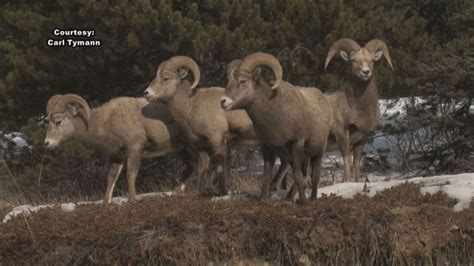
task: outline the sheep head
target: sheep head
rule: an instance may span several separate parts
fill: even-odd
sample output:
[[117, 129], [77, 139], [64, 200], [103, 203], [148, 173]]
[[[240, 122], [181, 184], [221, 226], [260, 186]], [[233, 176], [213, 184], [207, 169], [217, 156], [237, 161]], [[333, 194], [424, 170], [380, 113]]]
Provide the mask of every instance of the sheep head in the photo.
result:
[[246, 108], [253, 100], [256, 87], [259, 81], [261, 71], [260, 67], [267, 66], [272, 70], [275, 76], [275, 80], [272, 89], [277, 89], [282, 80], [282, 75], [283, 73], [281, 65], [275, 57], [269, 54], [261, 52], [257, 52], [249, 55], [240, 60], [235, 60], [229, 63], [227, 71], [228, 75], [228, 82], [224, 95], [221, 99], [221, 107], [227, 111], [230, 110]]
[[83, 129], [87, 129], [91, 111], [90, 107], [82, 97], [74, 94], [70, 94], [60, 95], [58, 94], [51, 97], [48, 101], [46, 111], [49, 121], [48, 127], [45, 140], [45, 145], [50, 149], [54, 148], [63, 142], [68, 140], [72, 137], [79, 126]]
[[378, 61], [383, 54], [393, 71], [393, 67], [387, 46], [382, 40], [374, 39], [368, 42], [364, 47], [360, 47], [358, 43], [348, 38], [342, 38], [332, 44], [325, 61], [325, 70], [332, 58], [338, 53], [343, 60], [352, 62], [351, 73], [360, 80], [364, 82], [370, 81], [373, 75], [373, 68], [374, 62]]
[[155, 79], [151, 82], [145, 92], [145, 96], [148, 101], [156, 101], [167, 102], [176, 94], [178, 86], [180, 86], [185, 80], [188, 74], [188, 70], [192, 72], [194, 77], [194, 82], [190, 87], [190, 91], [194, 90], [198, 85], [201, 76], [198, 64], [192, 59], [186, 56], [175, 56], [166, 61], [163, 62], [159, 65]]

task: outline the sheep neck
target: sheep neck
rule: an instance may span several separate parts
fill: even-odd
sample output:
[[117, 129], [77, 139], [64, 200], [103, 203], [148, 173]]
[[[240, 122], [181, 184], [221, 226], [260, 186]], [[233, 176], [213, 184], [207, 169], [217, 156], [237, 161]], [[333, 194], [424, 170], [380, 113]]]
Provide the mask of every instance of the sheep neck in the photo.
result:
[[89, 119], [88, 128], [86, 128], [84, 124], [80, 121], [76, 121], [75, 132], [73, 136], [73, 139], [90, 148], [102, 150], [104, 149], [103, 141], [101, 138], [99, 133], [97, 119], [98, 121], [99, 113], [96, 109], [92, 109], [91, 114]]
[[247, 112], [253, 123], [256, 131], [258, 131], [267, 125], [266, 121], [270, 119], [270, 122], [273, 118], [268, 117], [279, 113], [274, 110], [276, 105], [269, 104], [269, 99], [273, 97], [274, 93], [278, 93], [276, 91], [272, 90], [268, 84], [260, 78], [259, 83], [255, 89], [254, 97], [247, 107], [244, 108]]
[[361, 82], [358, 80], [352, 78], [345, 88], [345, 96], [349, 105], [352, 107], [358, 117], [364, 117], [364, 121], [368, 121], [371, 125], [366, 125], [370, 128], [377, 126], [371, 124], [377, 123], [379, 119], [379, 108], [378, 101], [379, 97], [374, 76], [369, 82]]
[[177, 122], [183, 121], [190, 116], [192, 102], [189, 83], [186, 82], [188, 86], [185, 86], [186, 84], [179, 86], [178, 87], [175, 95], [166, 103], [172, 115]]

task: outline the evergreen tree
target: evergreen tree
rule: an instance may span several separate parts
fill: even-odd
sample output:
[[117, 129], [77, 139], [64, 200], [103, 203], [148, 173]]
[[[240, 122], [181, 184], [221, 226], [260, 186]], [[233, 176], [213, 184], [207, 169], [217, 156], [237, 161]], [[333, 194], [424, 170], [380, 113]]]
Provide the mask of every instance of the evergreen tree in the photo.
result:
[[[395, 68], [393, 73], [385, 63], [377, 63], [376, 76], [381, 96], [392, 98], [401, 96], [436, 95], [423, 108], [431, 109], [453, 99], [463, 102], [461, 110], [440, 119], [465, 135], [458, 143], [462, 144], [467, 139], [472, 139], [472, 132], [467, 126], [473, 118], [466, 109], [473, 96], [473, 34], [474, 3], [468, 0], [439, 1], [341, 0], [205, 0], [195, 1], [147, 0], [125, 1], [92, 0], [10, 1], [0, 3], [0, 128], [4, 130], [17, 130], [31, 118], [43, 115], [48, 98], [57, 93], [78, 93], [94, 106], [120, 95], [139, 96], [153, 77], [160, 62], [178, 54], [187, 55], [196, 59], [202, 70], [202, 85], [224, 86], [226, 82], [225, 68], [228, 61], [256, 51], [267, 51], [277, 56], [284, 68], [284, 79], [298, 85], [316, 86], [324, 91], [336, 87], [343, 61], [335, 60], [325, 72], [323, 62], [332, 42], [342, 37], [352, 38], [362, 45], [374, 38], [381, 38], [388, 44]], [[54, 28], [67, 29], [93, 29], [102, 46], [95, 48], [47, 47], [46, 39], [59, 37], [53, 35]], [[462, 157], [468, 159], [473, 146], [469, 147]], [[432, 112], [433, 119], [439, 116]]]

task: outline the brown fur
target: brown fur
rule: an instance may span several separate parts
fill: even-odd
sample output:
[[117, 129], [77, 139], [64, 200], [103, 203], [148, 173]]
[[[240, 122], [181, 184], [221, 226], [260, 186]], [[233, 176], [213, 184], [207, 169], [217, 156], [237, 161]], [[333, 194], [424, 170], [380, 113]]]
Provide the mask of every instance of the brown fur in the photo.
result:
[[[73, 139], [99, 151], [103, 155], [110, 157], [113, 161], [108, 174], [108, 184], [105, 196], [104, 203], [110, 203], [116, 181], [123, 167], [125, 160], [127, 167], [127, 177], [129, 185], [129, 201], [134, 201], [136, 193], [135, 182], [142, 156], [159, 156], [173, 152], [181, 151], [182, 147], [178, 141], [180, 133], [169, 112], [164, 104], [156, 103], [149, 103], [143, 98], [119, 97], [91, 110], [87, 125], [82, 117], [75, 115], [70, 106], [58, 104], [48, 111], [50, 120], [46, 137], [45, 144], [52, 148], [62, 143]], [[184, 181], [192, 174], [193, 168], [189, 163], [185, 172]], [[63, 100], [60, 94], [59, 101]], [[89, 108], [83, 106], [79, 108]]]
[[262, 199], [268, 198], [272, 171], [276, 155], [292, 164], [295, 181], [299, 192], [300, 202], [304, 202], [305, 198], [303, 187], [303, 175], [307, 168], [308, 160], [311, 164], [313, 184], [312, 199], [316, 198], [320, 172], [321, 159], [325, 151], [328, 137], [333, 121], [333, 115], [330, 104], [318, 89], [297, 87], [282, 81], [276, 89], [272, 89], [264, 79], [259, 77], [259, 70], [250, 69], [254, 73], [248, 73], [240, 68], [241, 64], [236, 70], [235, 78], [230, 80], [226, 88], [226, 92], [221, 101], [222, 107], [228, 110], [242, 109], [246, 110], [253, 123], [255, 131], [263, 147], [265, 165], [264, 170], [264, 183], [262, 189]]
[[[227, 174], [227, 159], [229, 148], [248, 147], [256, 147], [257, 141], [253, 129], [252, 122], [244, 111], [240, 110], [229, 112], [222, 110], [219, 104], [220, 99], [224, 93], [224, 89], [217, 87], [191, 89], [191, 85], [185, 78], [187, 74], [187, 67], [176, 68], [170, 61], [171, 59], [160, 64], [158, 69], [156, 78], [151, 82], [145, 93], [149, 101], [160, 101], [166, 103], [174, 118], [179, 125], [185, 137], [184, 143], [200, 154], [206, 154], [211, 157], [213, 162], [216, 164], [219, 183], [219, 194], [227, 194], [226, 176]], [[188, 66], [190, 69], [197, 66], [194, 61], [193, 66]], [[282, 167], [287, 168], [287, 164], [282, 164]], [[200, 176], [200, 180], [204, 177]]]
[[359, 181], [362, 154], [363, 148], [369, 137], [373, 134], [379, 123], [380, 118], [378, 100], [378, 92], [373, 72], [374, 62], [380, 59], [383, 54], [392, 68], [391, 60], [386, 46], [381, 40], [373, 40], [364, 47], [361, 48], [357, 43], [349, 39], [341, 39], [333, 44], [326, 60], [326, 66], [338, 51], [344, 60], [350, 61], [351, 67], [351, 73], [349, 78], [339, 90], [326, 94], [327, 98], [333, 107], [335, 120], [335, 125], [332, 134], [334, 137], [329, 144], [329, 149], [334, 150], [337, 146], [343, 155], [344, 167], [344, 181], [347, 182], [351, 180], [350, 152], [352, 145], [353, 158], [354, 180]]

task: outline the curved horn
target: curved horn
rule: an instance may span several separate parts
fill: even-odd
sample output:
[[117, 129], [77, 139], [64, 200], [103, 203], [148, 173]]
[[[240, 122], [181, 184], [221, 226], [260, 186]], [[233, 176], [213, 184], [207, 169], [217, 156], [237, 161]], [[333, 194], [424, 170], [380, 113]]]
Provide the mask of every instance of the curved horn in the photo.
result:
[[172, 70], [176, 71], [180, 68], [184, 67], [192, 71], [194, 77], [194, 81], [192, 85], [191, 84], [191, 89], [195, 89], [198, 84], [200, 80], [201, 76], [200, 69], [198, 65], [192, 58], [185, 56], [177, 56], [170, 58], [168, 61], [173, 65], [173, 69]]
[[370, 41], [364, 46], [364, 48], [373, 52], [382, 51], [383, 54], [391, 68], [394, 70], [389, 53], [388, 48], [384, 41], [383, 41], [379, 39], [374, 39]]
[[267, 66], [272, 69], [275, 75], [275, 82], [271, 89], [277, 88], [281, 82], [283, 73], [282, 67], [278, 60], [272, 55], [267, 53], [257, 52], [246, 56], [243, 58], [242, 62], [239, 67], [240, 71], [245, 71], [251, 74], [255, 68], [259, 66]]
[[83, 115], [85, 119], [89, 120], [91, 112], [91, 110], [88, 104], [81, 96], [74, 94], [67, 94], [63, 95], [63, 100], [65, 104], [65, 105], [76, 102], [77, 103], [81, 105], [85, 111], [85, 115], [84, 113]]
[[60, 100], [65, 108], [68, 104], [74, 103], [78, 103], [81, 106], [84, 111], [79, 111], [84, 118], [88, 121], [90, 117], [91, 111], [91, 110], [88, 104], [81, 96], [74, 94], [66, 94], [61, 96]]
[[334, 42], [331, 47], [326, 58], [324, 68], [326, 69], [329, 63], [336, 53], [337, 53], [341, 50], [345, 51], [348, 55], [352, 51], [356, 51], [360, 49], [360, 45], [358, 43], [351, 39], [347, 38], [343, 38]]
[[228, 64], [227, 69], [227, 74], [228, 80], [232, 80], [233, 78], [233, 74], [234, 72], [241, 63], [243, 61], [240, 59], [234, 59]]
[[57, 104], [58, 100], [61, 96], [60, 94], [57, 94], [51, 97], [50, 98], [47, 103], [46, 110], [46, 115], [50, 115], [54, 110], [54, 108]]

